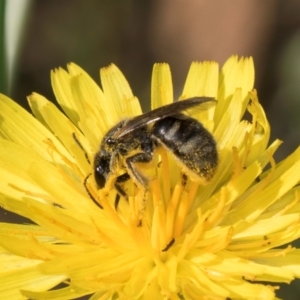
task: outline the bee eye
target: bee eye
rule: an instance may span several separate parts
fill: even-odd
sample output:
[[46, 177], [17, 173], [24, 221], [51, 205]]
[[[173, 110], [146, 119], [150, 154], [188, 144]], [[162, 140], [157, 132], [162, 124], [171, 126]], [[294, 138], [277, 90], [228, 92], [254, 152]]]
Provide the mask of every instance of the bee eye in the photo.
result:
[[114, 139], [110, 138], [107, 139], [107, 144], [111, 146], [115, 144], [116, 142]]
[[98, 172], [95, 172], [95, 180], [97, 184], [100, 188], [104, 187], [106, 181], [105, 176], [102, 176], [104, 175]]
[[102, 158], [98, 160], [97, 160], [95, 164], [95, 170], [94, 174], [95, 180], [98, 186], [102, 188], [103, 187], [104, 187], [106, 180], [106, 178], [109, 172], [109, 159], [107, 158]]

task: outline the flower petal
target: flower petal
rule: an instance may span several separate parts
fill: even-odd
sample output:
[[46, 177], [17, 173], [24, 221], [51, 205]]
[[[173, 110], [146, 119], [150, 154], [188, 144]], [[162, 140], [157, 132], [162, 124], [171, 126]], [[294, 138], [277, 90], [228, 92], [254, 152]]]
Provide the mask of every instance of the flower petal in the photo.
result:
[[112, 64], [109, 67], [100, 69], [100, 75], [104, 93], [105, 93], [106, 101], [112, 104], [117, 114], [118, 118], [123, 117], [133, 117], [135, 112], [141, 114], [141, 110], [139, 104], [137, 100], [134, 96], [128, 83], [124, 76], [116, 66]]
[[0, 277], [1, 284], [0, 287], [0, 291], [1, 299], [27, 299], [20, 293], [20, 288], [33, 290], [34, 291], [41, 291], [49, 289], [55, 286], [67, 277], [62, 275], [57, 275], [51, 276], [42, 274], [38, 268], [40, 261], [36, 260], [31, 260], [17, 256], [7, 252], [2, 248], [0, 246], [0, 264], [1, 268]]
[[215, 62], [193, 62], [190, 67], [183, 91], [180, 99], [185, 99], [197, 96], [203, 96], [216, 98], [218, 89], [218, 79], [219, 75], [218, 64]]
[[164, 105], [172, 103], [174, 100], [173, 96], [173, 92], [172, 79], [169, 65], [164, 63], [160, 64], [154, 64], [153, 71], [152, 70], [151, 92], [151, 108], [152, 110]]
[[[0, 107], [1, 129], [0, 135], [4, 138], [10, 140], [29, 149], [33, 149], [36, 153], [42, 157], [47, 160], [53, 160], [48, 150], [50, 146], [44, 141], [51, 140], [60, 153], [72, 161], [72, 158], [66, 150], [54, 136], [39, 122], [31, 115], [13, 101], [4, 95], [0, 95]], [[57, 157], [58, 161], [61, 157]]]

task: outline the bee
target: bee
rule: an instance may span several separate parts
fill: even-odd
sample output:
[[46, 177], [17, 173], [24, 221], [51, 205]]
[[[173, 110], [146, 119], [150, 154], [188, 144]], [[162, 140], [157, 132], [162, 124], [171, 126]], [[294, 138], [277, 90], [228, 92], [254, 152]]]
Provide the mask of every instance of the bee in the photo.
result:
[[[173, 155], [183, 174], [188, 175], [192, 181], [197, 181], [201, 180], [209, 181], [213, 176], [218, 163], [218, 154], [216, 142], [211, 133], [206, 130], [198, 120], [182, 113], [187, 110], [196, 107], [203, 109], [207, 109], [216, 104], [217, 100], [207, 97], [197, 97], [179, 101], [166, 105], [130, 119], [126, 119], [121, 121], [113, 127], [106, 133], [101, 142], [99, 151], [94, 158], [94, 178], [99, 188], [103, 188], [112, 175], [113, 183], [117, 193], [115, 204], [116, 209], [120, 198], [121, 197], [128, 198], [126, 191], [122, 188], [123, 183], [131, 179], [138, 185], [147, 189], [148, 185], [148, 179], [134, 164], [141, 163], [147, 164], [151, 162], [154, 156], [155, 150], [159, 147], [163, 147]], [[116, 173], [121, 169], [125, 171], [120, 175]]]

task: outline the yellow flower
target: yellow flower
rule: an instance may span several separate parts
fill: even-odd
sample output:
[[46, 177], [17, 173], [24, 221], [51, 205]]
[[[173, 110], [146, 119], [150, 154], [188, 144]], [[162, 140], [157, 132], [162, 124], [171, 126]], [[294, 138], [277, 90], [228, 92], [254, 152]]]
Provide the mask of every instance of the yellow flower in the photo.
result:
[[[148, 193], [133, 180], [125, 182], [128, 202], [122, 196], [115, 210], [116, 191], [111, 181], [102, 189], [97, 188], [93, 175], [93, 160], [104, 134], [123, 118], [136, 116], [142, 113], [139, 103], [121, 72], [113, 65], [100, 70], [102, 89], [80, 68], [74, 64], [68, 65], [68, 72], [62, 69], [55, 70], [51, 75], [53, 90], [63, 113], [52, 103], [34, 92], [28, 99], [35, 118], [4, 95], [0, 95], [0, 151], [1, 155], [0, 182], [0, 206], [32, 220], [33, 224], [16, 224], [0, 223], [0, 299], [71, 299], [90, 294], [92, 299], [273, 299], [279, 282], [289, 282], [300, 275], [300, 251], [288, 244], [300, 237], [300, 148], [277, 165], [272, 157], [281, 142], [277, 140], [269, 145], [270, 128], [254, 89], [254, 70], [252, 58], [230, 57], [219, 74], [218, 64], [213, 62], [192, 63], [180, 99], [202, 96], [213, 97], [218, 101], [216, 106], [207, 110], [191, 112], [216, 139], [220, 162], [210, 183], [197, 183], [189, 179], [183, 184], [180, 168], [169, 151], [158, 149], [147, 168], [140, 168], [149, 178]], [[168, 64], [156, 64], [153, 69], [151, 103], [154, 109], [174, 101], [170, 70]], [[243, 120], [245, 113], [251, 121]]]

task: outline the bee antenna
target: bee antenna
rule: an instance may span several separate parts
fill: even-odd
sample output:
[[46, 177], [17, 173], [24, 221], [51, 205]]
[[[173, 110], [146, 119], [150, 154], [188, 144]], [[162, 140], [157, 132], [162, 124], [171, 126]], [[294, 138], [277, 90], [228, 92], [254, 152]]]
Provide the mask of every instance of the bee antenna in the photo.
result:
[[87, 184], [89, 178], [92, 174], [91, 173], [87, 175], [84, 180], [83, 184], [87, 193], [89, 196], [97, 206], [101, 209], [103, 209], [102, 204], [101, 206], [98, 202], [93, 196], [89, 190]]
[[91, 164], [87, 153], [83, 146], [82, 145], [79, 141], [78, 138], [77, 138], [75, 133], [73, 131], [72, 136], [76, 143], [79, 147], [84, 153], [86, 159], [89, 164]]

